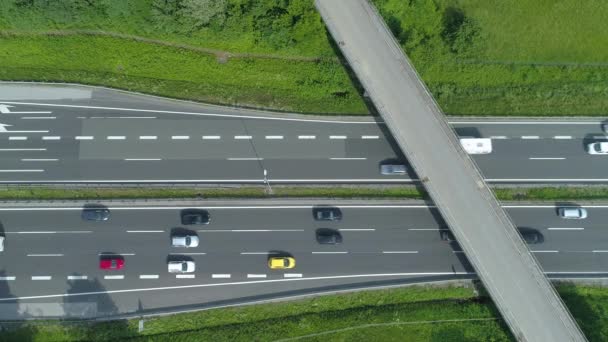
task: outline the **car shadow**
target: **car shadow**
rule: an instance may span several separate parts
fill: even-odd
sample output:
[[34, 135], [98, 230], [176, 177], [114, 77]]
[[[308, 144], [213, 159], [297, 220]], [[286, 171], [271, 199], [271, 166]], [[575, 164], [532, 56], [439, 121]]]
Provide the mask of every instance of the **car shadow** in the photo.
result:
[[166, 262], [169, 263], [169, 262], [184, 261], [190, 261], [194, 262], [194, 259], [191, 257], [187, 255], [175, 254], [169, 254], [166, 258]]

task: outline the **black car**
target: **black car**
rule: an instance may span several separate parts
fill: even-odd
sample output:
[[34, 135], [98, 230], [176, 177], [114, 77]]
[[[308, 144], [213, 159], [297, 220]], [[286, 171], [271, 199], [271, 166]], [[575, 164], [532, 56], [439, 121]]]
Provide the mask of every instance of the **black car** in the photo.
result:
[[328, 244], [333, 245], [342, 243], [342, 236], [339, 231], [333, 229], [325, 228], [321, 228], [316, 230], [316, 239], [319, 244]]
[[181, 221], [182, 225], [206, 225], [210, 223], [210, 216], [208, 210], [194, 209], [186, 209], [181, 211]]
[[85, 208], [82, 212], [81, 216], [83, 220], [88, 221], [106, 221], [109, 219], [110, 215], [110, 210], [106, 208]]
[[519, 228], [519, 231], [524, 241], [528, 244], [538, 244], [544, 242], [544, 238], [542, 234], [536, 230], [531, 228]]
[[317, 207], [313, 209], [313, 218], [317, 221], [338, 221], [342, 219], [342, 213], [340, 209], [335, 207]]
[[440, 236], [441, 240], [449, 242], [452, 242], [456, 240], [452, 232], [448, 230], [443, 230], [440, 232]]

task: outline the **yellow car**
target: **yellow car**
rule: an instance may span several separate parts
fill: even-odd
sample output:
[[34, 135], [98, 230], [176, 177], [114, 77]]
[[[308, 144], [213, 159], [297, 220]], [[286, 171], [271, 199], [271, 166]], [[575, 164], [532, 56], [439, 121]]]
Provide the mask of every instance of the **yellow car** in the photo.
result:
[[290, 269], [295, 267], [296, 263], [295, 264], [295, 259], [292, 257], [271, 257], [268, 262], [268, 264], [269, 268], [274, 269]]

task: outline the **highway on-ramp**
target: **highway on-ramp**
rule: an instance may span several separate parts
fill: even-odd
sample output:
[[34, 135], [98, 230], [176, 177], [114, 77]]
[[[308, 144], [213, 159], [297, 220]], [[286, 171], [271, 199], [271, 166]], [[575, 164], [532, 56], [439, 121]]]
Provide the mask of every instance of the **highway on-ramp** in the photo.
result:
[[[371, 117], [327, 117], [273, 113], [176, 101], [97, 88], [65, 86], [0, 84], [0, 183], [258, 183], [408, 183], [417, 178], [409, 166], [407, 175], [380, 175], [379, 166], [384, 161], [397, 160], [407, 164], [383, 123]], [[460, 137], [492, 138], [493, 152], [487, 155], [474, 155], [474, 159], [488, 181], [494, 183], [606, 183], [608, 179], [604, 171], [608, 165], [608, 156], [586, 154], [584, 145], [596, 141], [608, 141], [602, 129], [602, 119], [565, 120], [481, 119], [453, 118], [450, 122]]]
[[[321, 222], [313, 220], [312, 207], [320, 204], [312, 201], [233, 201], [215, 202], [160, 202], [106, 203], [112, 212], [108, 222], [85, 222], [80, 218], [83, 202], [6, 204], [0, 210], [1, 234], [6, 237], [5, 249], [0, 260], [0, 304], [7, 319], [40, 316], [69, 316], [80, 317], [103, 316], [145, 311], [150, 312], [184, 306], [245, 302], [266, 298], [327, 291], [352, 287], [473, 277], [471, 268], [457, 244], [442, 240], [440, 233], [448, 230], [435, 209], [422, 202], [382, 202], [370, 204], [363, 201], [324, 202], [341, 208], [343, 219], [338, 222]], [[608, 273], [608, 235], [604, 228], [608, 205], [586, 205], [590, 217], [581, 221], [563, 220], [557, 216], [555, 204], [540, 205], [509, 205], [505, 207], [519, 228], [535, 229], [544, 236], [544, 242], [528, 246], [551, 277], [605, 277]], [[212, 216], [208, 226], [181, 226], [180, 210], [193, 207], [207, 208]], [[183, 249], [171, 247], [170, 235], [187, 230], [199, 236], [201, 243], [197, 248]], [[267, 258], [275, 253], [286, 253], [296, 257], [297, 267], [289, 270], [269, 270]], [[179, 276], [167, 273], [167, 261], [185, 258], [196, 262], [197, 268], [193, 274]], [[314, 239], [317, 228], [337, 229], [345, 239], [341, 245], [321, 245]], [[122, 255], [126, 265], [122, 270], [106, 271], [99, 269], [100, 255]], [[51, 304], [61, 304], [62, 311]]]

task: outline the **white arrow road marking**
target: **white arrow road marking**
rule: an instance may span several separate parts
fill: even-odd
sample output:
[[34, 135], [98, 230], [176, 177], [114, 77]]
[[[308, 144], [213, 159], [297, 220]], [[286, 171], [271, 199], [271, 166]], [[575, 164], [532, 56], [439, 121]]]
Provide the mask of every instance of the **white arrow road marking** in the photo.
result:
[[22, 131], [18, 131], [12, 130], [10, 131], [5, 128], [7, 127], [11, 127], [12, 125], [0, 123], [0, 133], [47, 133], [50, 131], [48, 130], [40, 130]]
[[49, 111], [27, 111], [15, 112], [11, 112], [11, 110], [9, 108], [15, 107], [14, 106], [2, 104], [0, 104], [0, 113], [5, 114], [49, 114], [53, 112]]

